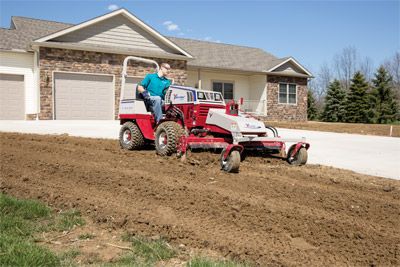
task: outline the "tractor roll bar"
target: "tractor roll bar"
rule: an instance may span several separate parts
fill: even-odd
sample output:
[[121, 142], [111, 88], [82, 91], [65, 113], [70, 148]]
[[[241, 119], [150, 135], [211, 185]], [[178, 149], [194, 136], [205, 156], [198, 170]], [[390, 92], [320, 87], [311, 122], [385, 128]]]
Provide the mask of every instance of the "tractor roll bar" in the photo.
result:
[[124, 95], [124, 91], [127, 74], [127, 67], [128, 61], [132, 60], [149, 64], [154, 64], [156, 67], [156, 72], [158, 72], [160, 68], [157, 62], [153, 60], [148, 59], [134, 56], [127, 56], [124, 60], [123, 65], [122, 76], [121, 85], [121, 89], [120, 100], [122, 100]]

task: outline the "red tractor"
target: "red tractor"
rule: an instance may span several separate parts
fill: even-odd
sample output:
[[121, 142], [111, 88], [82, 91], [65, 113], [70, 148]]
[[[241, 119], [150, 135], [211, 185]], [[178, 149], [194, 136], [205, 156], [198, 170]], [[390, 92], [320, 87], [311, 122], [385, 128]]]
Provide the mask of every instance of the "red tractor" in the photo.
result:
[[[253, 151], [277, 155], [286, 158], [290, 164], [301, 165], [307, 163], [307, 151], [310, 145], [303, 139], [282, 139], [275, 128], [266, 126], [263, 122], [239, 110], [239, 105], [233, 101], [225, 103], [221, 93], [188, 87], [173, 85], [167, 90], [165, 97], [164, 116], [160, 122], [156, 123], [150, 107], [144, 100], [137, 96], [124, 99], [125, 81], [127, 64], [130, 59], [156, 65], [156, 70], [160, 69], [156, 61], [130, 56], [125, 59], [123, 68], [121, 96], [119, 115], [121, 127], [119, 139], [121, 145], [124, 149], [133, 150], [141, 149], [146, 143], [154, 143], [157, 154], [164, 156], [169, 156], [175, 154], [179, 156], [185, 156], [188, 150], [197, 148], [210, 149], [221, 149], [221, 169], [228, 172], [238, 172], [241, 159], [247, 151]], [[291, 144], [286, 154], [286, 142]], [[136, 92], [129, 94], [135, 96]], [[272, 132], [272, 137], [267, 135]], [[137, 88], [129, 88], [133, 91]]]

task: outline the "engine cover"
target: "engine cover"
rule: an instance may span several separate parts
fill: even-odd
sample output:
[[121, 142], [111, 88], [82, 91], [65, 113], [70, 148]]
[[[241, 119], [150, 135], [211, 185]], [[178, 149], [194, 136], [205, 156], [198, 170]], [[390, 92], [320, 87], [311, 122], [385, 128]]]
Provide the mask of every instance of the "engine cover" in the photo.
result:
[[242, 116], [239, 113], [239, 116], [235, 116], [227, 114], [224, 109], [210, 109], [206, 120], [206, 124], [214, 125], [222, 128], [228, 131], [233, 132], [239, 132], [245, 134], [257, 134], [257, 135], [266, 133], [267, 131], [263, 122], [256, 119]]

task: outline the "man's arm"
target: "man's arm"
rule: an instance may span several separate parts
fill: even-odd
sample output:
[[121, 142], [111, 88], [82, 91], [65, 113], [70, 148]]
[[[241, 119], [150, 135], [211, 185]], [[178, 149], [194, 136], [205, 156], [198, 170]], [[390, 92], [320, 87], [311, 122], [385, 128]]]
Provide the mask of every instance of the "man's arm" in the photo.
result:
[[143, 93], [145, 91], [144, 87], [140, 84], [138, 84], [138, 88], [137, 89], [139, 93]]
[[146, 89], [150, 82], [150, 76], [148, 75], [146, 75], [144, 79], [138, 84], [138, 88], [137, 88], [139, 92], [139, 93], [143, 93]]

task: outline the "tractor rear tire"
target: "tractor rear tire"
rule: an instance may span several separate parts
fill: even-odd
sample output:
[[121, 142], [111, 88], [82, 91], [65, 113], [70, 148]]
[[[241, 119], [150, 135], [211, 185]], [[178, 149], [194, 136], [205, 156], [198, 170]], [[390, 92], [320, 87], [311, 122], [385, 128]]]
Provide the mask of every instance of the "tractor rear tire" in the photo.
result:
[[123, 124], [120, 130], [119, 137], [120, 144], [122, 148], [129, 150], [138, 150], [142, 148], [145, 144], [145, 141], [143, 136], [139, 128], [134, 122], [130, 121], [128, 121]]
[[289, 164], [298, 166], [306, 164], [306, 163], [308, 159], [308, 153], [306, 149], [307, 148], [301, 147], [293, 158], [290, 158], [291, 153], [295, 147], [296, 146], [292, 146], [289, 150], [288, 153], [287, 162], [288, 160]]
[[173, 121], [167, 121], [160, 124], [157, 128], [155, 135], [155, 145], [157, 154], [163, 156], [169, 156], [177, 152], [177, 146], [181, 137], [184, 133], [183, 127], [177, 123]]
[[225, 149], [223, 149], [221, 153], [221, 169], [227, 172], [232, 173], [238, 173], [239, 171], [240, 164], [241, 160], [240, 152], [236, 150], [231, 151], [226, 160], [223, 160], [223, 156], [225, 152]]

